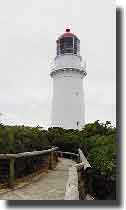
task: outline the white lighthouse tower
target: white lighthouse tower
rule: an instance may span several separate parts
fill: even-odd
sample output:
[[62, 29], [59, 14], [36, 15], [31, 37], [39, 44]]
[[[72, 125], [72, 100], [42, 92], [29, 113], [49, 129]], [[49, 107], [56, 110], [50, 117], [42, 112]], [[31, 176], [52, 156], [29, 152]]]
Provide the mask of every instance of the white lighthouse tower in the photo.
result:
[[57, 54], [54, 60], [54, 64], [51, 70], [50, 74], [53, 80], [53, 92], [52, 107], [51, 126], [54, 127], [62, 127], [66, 129], [79, 129], [83, 126], [85, 121], [84, 104], [83, 83], [83, 79], [86, 75], [86, 66], [82, 64], [82, 58], [80, 55], [80, 41], [78, 37], [72, 33], [71, 34], [70, 29], [66, 29], [66, 32], [59, 37], [56, 42], [57, 44]]

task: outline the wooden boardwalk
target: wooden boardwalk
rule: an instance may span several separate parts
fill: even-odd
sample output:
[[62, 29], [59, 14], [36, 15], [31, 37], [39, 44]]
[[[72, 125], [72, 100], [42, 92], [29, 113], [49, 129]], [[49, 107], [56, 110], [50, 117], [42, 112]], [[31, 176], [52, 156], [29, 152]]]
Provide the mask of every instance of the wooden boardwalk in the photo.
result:
[[68, 169], [75, 164], [75, 162], [69, 159], [62, 158], [61, 160], [60, 158], [56, 168], [54, 170], [50, 170], [47, 172], [49, 173], [40, 177], [39, 180], [34, 181], [28, 185], [18, 189], [9, 192], [3, 193], [5, 194], [0, 194], [0, 200], [64, 200], [65, 190], [66, 185], [68, 177]]

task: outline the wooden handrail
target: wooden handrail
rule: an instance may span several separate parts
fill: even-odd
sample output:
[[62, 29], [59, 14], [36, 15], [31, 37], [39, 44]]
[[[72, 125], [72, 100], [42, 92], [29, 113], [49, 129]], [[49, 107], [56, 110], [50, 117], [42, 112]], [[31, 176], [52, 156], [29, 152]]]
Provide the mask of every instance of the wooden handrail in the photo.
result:
[[[79, 159], [80, 163], [79, 164], [75, 164], [75, 165], [69, 168], [69, 173], [68, 182], [67, 180], [65, 195], [64, 200], [79, 200], [79, 196], [78, 183], [78, 169], [83, 168], [84, 170], [88, 167], [92, 167], [91, 166], [84, 155], [81, 149], [79, 147], [78, 151], [79, 155]], [[85, 200], [94, 200], [93, 196], [87, 195], [85, 196]]]
[[9, 160], [9, 167], [8, 182], [10, 187], [13, 188], [15, 183], [15, 163], [16, 159], [24, 157], [24, 158], [40, 155], [49, 154], [49, 169], [53, 169], [54, 168], [53, 161], [53, 154], [54, 156], [53, 152], [54, 152], [59, 148], [57, 147], [52, 147], [51, 149], [39, 151], [26, 152], [22, 153], [12, 154], [0, 154], [0, 159], [3, 160], [1, 159], [6, 160], [4, 159]]
[[79, 164], [84, 166], [84, 170], [89, 167], [91, 167], [91, 166], [84, 155], [81, 149], [79, 147], [78, 151], [80, 159], [80, 162], [83, 164]]
[[78, 185], [78, 176], [76, 167], [73, 166], [69, 168], [69, 173], [68, 180], [66, 186], [66, 190], [64, 200], [79, 200], [79, 196]]
[[57, 147], [52, 147], [51, 149], [39, 151], [26, 152], [22, 153], [12, 154], [0, 154], [0, 159], [14, 159], [24, 157], [29, 157], [39, 155], [43, 155], [49, 153], [53, 151], [55, 151], [59, 148]]

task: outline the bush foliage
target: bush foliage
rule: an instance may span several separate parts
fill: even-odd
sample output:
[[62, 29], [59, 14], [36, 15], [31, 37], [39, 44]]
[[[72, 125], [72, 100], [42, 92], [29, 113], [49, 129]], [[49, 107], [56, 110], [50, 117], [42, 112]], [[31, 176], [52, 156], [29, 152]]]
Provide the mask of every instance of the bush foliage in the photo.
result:
[[86, 124], [81, 131], [77, 130], [69, 129], [67, 130], [62, 128], [56, 127], [52, 128], [48, 128], [48, 131], [38, 127], [12, 126], [6, 126], [0, 123], [0, 153], [16, 153], [28, 151], [41, 150], [46, 149], [52, 146], [58, 146], [60, 150], [66, 151], [73, 152], [77, 153], [79, 147], [81, 148], [92, 166], [100, 170], [103, 174], [115, 177], [116, 165], [116, 128], [112, 127], [110, 122], [106, 120], [106, 123], [100, 123], [98, 120], [93, 123]]

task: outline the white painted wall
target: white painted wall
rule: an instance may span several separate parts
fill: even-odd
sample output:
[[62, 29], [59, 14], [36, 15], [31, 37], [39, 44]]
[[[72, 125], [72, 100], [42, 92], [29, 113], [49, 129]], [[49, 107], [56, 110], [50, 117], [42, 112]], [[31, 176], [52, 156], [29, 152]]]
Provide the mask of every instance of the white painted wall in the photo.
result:
[[52, 65], [52, 71], [64, 68], [74, 68], [82, 70], [84, 70], [85, 66], [85, 62], [82, 63], [82, 59], [81, 56], [73, 55], [71, 55], [67, 54], [69, 55], [56, 56], [56, 57], [53, 64]]
[[[83, 80], [83, 76], [81, 72], [74, 70], [76, 71], [72, 71], [68, 69], [67, 69], [63, 71], [58, 70], [60, 64], [62, 64], [62, 68], [67, 68], [71, 66], [71, 55], [67, 55], [67, 59], [64, 59], [64, 56], [59, 56], [58, 61], [56, 64], [56, 68], [57, 68], [56, 74], [52, 74], [53, 82], [53, 92], [52, 107], [52, 111], [51, 122], [52, 120], [51, 126], [55, 126], [62, 127], [68, 129], [72, 128], [75, 129], [80, 129], [84, 124], [84, 118], [85, 120], [84, 111], [84, 101]], [[80, 59], [77, 55], [75, 61], [74, 65], [72, 62], [72, 67], [81, 67]], [[78, 127], [77, 125], [77, 120], [79, 123]]]

